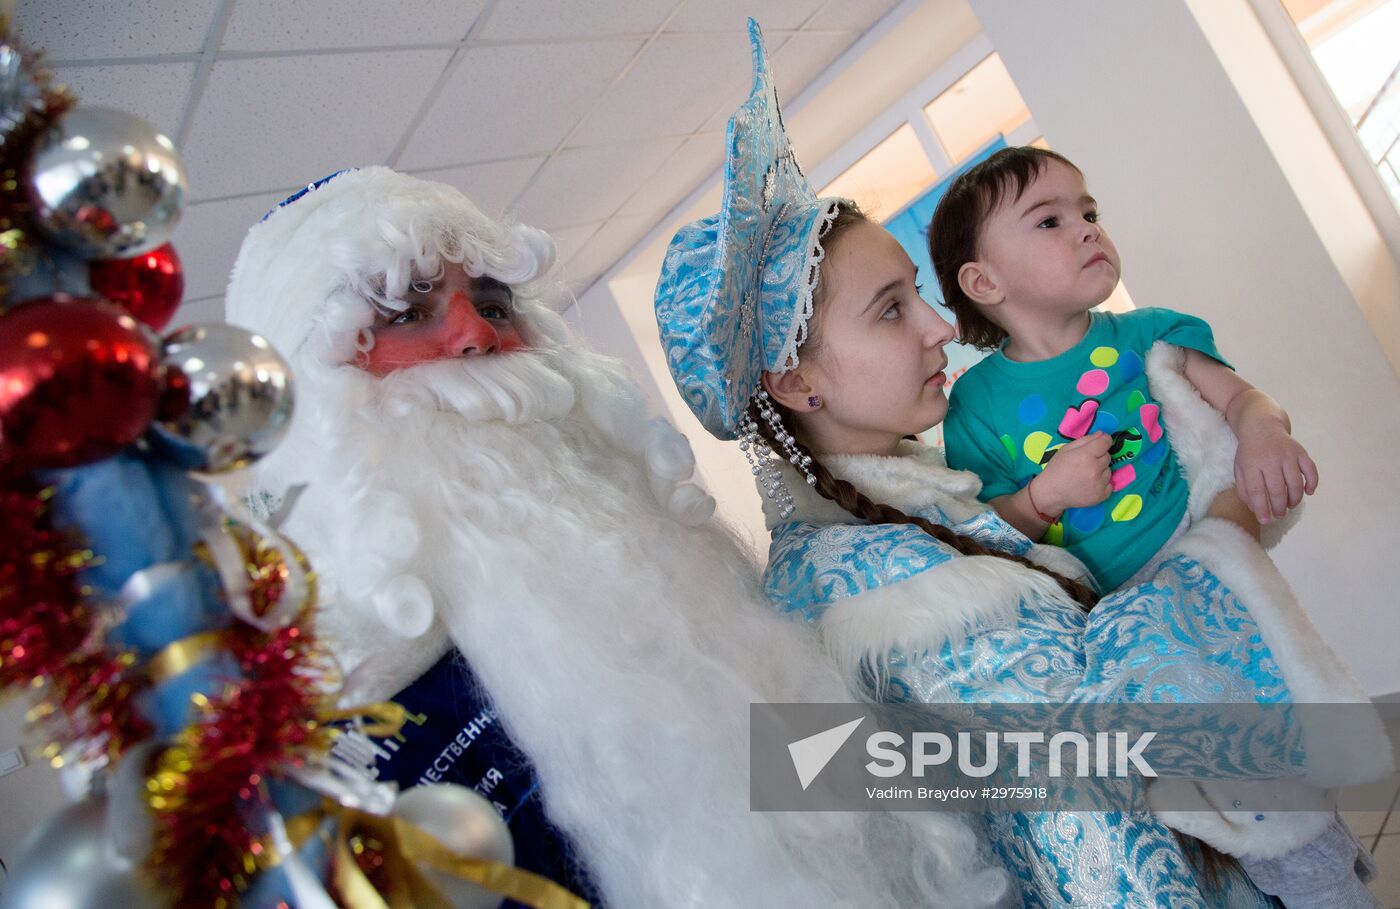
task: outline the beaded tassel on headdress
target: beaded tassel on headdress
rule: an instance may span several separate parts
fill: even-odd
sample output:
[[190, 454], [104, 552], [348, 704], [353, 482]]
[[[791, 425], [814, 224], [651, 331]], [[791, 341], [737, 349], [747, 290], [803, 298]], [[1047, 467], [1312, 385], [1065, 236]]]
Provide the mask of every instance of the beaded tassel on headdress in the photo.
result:
[[[763, 490], [777, 506], [781, 517], [787, 518], [793, 510], [793, 498], [783, 481], [779, 463], [751, 416], [746, 412], [741, 419], [739, 445], [750, 465], [752, 473]], [[782, 446], [788, 462], [804, 474], [807, 485], [814, 486], [818, 480], [811, 470], [812, 457], [801, 452], [794, 437], [786, 430], [766, 391], [759, 387], [753, 398], [761, 417], [770, 427], [773, 437]]]

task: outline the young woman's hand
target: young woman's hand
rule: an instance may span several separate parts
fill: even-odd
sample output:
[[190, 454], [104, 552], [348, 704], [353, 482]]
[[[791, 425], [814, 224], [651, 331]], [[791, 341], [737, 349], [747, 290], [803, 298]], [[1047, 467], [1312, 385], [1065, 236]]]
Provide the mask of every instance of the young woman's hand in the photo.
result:
[[1312, 494], [1317, 488], [1318, 474], [1316, 466], [1302, 445], [1292, 437], [1283, 423], [1276, 419], [1261, 418], [1247, 421], [1240, 427], [1234, 469], [1237, 492], [1262, 525], [1282, 516], [1300, 503], [1304, 494]]
[[1049, 514], [1058, 515], [1068, 508], [1093, 506], [1103, 501], [1111, 494], [1111, 461], [1109, 453], [1112, 443], [1111, 435], [1103, 432], [1097, 432], [1068, 443], [1057, 450], [1041, 474], [1032, 481], [1034, 487], [1032, 494], [1039, 509]]

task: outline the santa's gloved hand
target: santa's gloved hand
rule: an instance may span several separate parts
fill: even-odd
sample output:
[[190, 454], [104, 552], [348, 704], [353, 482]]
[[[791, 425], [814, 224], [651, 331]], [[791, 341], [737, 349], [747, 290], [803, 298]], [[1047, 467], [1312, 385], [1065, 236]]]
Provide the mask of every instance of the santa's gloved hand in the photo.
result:
[[651, 489], [658, 502], [663, 505], [676, 520], [687, 526], [700, 526], [711, 518], [717, 504], [703, 489], [688, 480], [694, 473], [695, 459], [688, 440], [664, 419], [656, 418], [650, 422], [647, 442], [643, 454]]
[[677, 521], [686, 526], [697, 527], [706, 523], [714, 515], [716, 508], [716, 501], [697, 485], [687, 482], [674, 487], [668, 505], [670, 511]]
[[686, 480], [693, 474], [696, 462], [690, 444], [685, 436], [661, 418], [654, 418], [651, 422], [644, 454], [646, 465], [651, 474], [676, 483]]

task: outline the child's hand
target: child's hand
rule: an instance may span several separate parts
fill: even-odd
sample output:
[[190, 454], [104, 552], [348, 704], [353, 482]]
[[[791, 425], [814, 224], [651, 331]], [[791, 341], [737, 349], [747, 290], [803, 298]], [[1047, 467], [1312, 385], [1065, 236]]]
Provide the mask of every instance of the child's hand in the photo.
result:
[[1317, 468], [1303, 447], [1277, 421], [1255, 420], [1240, 434], [1234, 468], [1236, 486], [1240, 497], [1263, 525], [1282, 516], [1300, 503], [1305, 493], [1310, 495], [1315, 491], [1318, 481]]
[[1057, 450], [1040, 475], [1033, 480], [1035, 487], [1033, 491], [1035, 502], [1049, 513], [1057, 515], [1069, 508], [1093, 506], [1103, 501], [1111, 494], [1111, 460], [1109, 454], [1113, 439], [1107, 433], [1097, 432], [1068, 443]]

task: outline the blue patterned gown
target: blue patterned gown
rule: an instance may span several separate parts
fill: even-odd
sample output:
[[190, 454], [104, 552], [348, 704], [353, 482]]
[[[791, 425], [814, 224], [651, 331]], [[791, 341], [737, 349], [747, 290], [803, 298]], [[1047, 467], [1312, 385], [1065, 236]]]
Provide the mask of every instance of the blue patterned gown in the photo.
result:
[[[1275, 702], [1291, 700], [1289, 687], [1251, 613], [1219, 576], [1185, 554], [1170, 555], [1159, 562], [1149, 581], [1106, 597], [1090, 614], [1035, 585], [1015, 586], [1028, 572], [1001, 560], [963, 556], [912, 525], [865, 525], [842, 513], [790, 476], [798, 508], [788, 521], [770, 517], [772, 537], [765, 589], [776, 608], [819, 625], [833, 653], [869, 651], [869, 638], [853, 651], [846, 646], [852, 617], [862, 610], [903, 614], [913, 602], [959, 597], [944, 604], [958, 619], [943, 627], [934, 621], [922, 639], [906, 624], [894, 637], [918, 644], [884, 649], [882, 687], [873, 685], [868, 663], [845, 666], [848, 681], [862, 697], [888, 702], [1037, 703], [1114, 702]], [[1213, 881], [1202, 874], [1175, 834], [1149, 812], [1047, 812], [986, 814], [988, 838], [1017, 881], [1026, 907], [1260, 907], [1275, 905], [1235, 869]], [[1021, 555], [1039, 556], [1041, 549], [965, 493], [968, 475], [946, 469], [935, 452], [910, 459], [848, 456], [828, 459], [828, 466], [867, 494], [970, 536], [989, 547]], [[1004, 576], [1013, 597], [996, 607], [967, 602], [970, 576], [978, 590], [987, 589], [985, 571]], [[886, 476], [895, 461], [903, 461], [897, 482]], [[916, 482], [927, 470], [929, 483]]]

